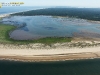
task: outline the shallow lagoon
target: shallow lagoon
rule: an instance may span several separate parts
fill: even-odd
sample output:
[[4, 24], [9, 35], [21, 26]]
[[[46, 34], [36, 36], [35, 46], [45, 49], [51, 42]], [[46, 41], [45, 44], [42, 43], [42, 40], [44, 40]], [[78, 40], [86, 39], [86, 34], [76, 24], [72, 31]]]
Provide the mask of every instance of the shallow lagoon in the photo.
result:
[[[22, 30], [29, 33], [34, 36], [37, 35], [40, 37], [40, 36], [45, 37], [83, 37], [96, 38], [100, 38], [100, 23], [92, 22], [87, 20], [74, 18], [63, 17], [59, 17], [45, 16], [11, 16], [13, 17], [5, 18], [3, 19], [3, 23], [15, 25], [21, 25], [21, 23], [26, 23], [26, 26], [19, 28], [18, 29], [18, 30]], [[34, 40], [34, 37], [33, 38]]]

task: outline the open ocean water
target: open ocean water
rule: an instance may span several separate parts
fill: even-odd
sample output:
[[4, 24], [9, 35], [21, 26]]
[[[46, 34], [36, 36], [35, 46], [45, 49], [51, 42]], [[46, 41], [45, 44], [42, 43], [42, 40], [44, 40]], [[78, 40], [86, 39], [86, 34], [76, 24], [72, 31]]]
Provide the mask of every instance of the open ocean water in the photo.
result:
[[4, 7], [0, 8], [0, 14], [6, 14], [10, 13], [19, 12], [30, 10], [33, 10], [45, 8], [47, 7], [40, 7], [28, 6], [12, 6], [10, 7]]
[[90, 59], [86, 60], [73, 60], [67, 61], [51, 62], [23, 62], [7, 61], [0, 61], [0, 75], [100, 75], [100, 59]]

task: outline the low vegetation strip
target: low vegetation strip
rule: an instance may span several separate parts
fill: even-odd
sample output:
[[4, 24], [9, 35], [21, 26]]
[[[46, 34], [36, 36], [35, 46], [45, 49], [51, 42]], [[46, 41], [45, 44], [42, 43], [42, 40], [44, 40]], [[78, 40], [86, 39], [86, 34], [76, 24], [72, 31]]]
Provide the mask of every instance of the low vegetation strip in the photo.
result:
[[55, 43], [62, 43], [67, 42], [71, 42], [71, 38], [69, 37], [65, 38], [67, 37], [46, 37], [48, 38], [43, 38], [36, 40], [33, 41], [36, 43], [43, 43], [47, 45]]
[[17, 27], [10, 25], [8, 25], [0, 24], [0, 43], [10, 43], [9, 32]]

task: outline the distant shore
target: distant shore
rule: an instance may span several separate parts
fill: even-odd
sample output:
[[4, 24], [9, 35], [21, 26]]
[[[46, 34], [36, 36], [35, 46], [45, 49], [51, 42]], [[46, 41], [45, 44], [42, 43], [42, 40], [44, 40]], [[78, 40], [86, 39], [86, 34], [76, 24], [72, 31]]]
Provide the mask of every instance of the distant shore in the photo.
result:
[[8, 13], [4, 14], [0, 14], [0, 18], [2, 18], [10, 16], [13, 14], [25, 12], [30, 11], [35, 9], [30, 9], [32, 10], [27, 10], [18, 12]]

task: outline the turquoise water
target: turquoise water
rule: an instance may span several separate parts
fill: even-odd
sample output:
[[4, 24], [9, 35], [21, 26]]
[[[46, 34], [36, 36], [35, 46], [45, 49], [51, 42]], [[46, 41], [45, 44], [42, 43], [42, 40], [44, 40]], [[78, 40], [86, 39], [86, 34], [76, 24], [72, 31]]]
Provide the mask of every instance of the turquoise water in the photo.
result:
[[22, 62], [6, 61], [0, 61], [0, 75], [100, 75], [100, 59], [94, 59], [90, 60], [78, 60], [68, 61], [52, 62]]

